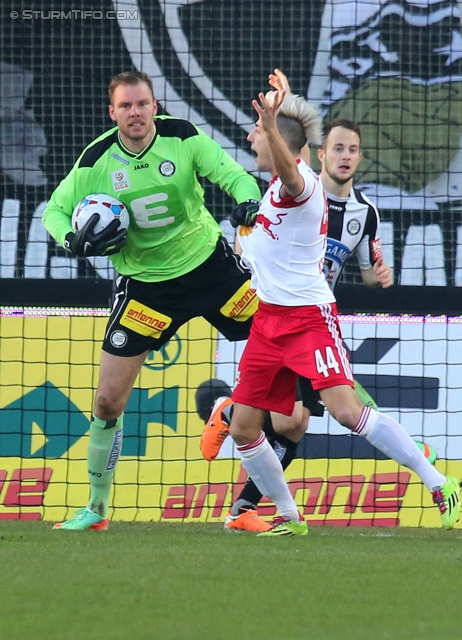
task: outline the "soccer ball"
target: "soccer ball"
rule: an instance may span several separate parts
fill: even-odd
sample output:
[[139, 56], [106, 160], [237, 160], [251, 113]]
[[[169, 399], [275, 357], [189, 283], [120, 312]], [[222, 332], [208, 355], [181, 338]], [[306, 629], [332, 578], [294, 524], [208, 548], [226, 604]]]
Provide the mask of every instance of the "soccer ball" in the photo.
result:
[[74, 230], [78, 232], [95, 212], [101, 216], [94, 228], [94, 233], [98, 233], [107, 227], [114, 218], [120, 220], [120, 225], [117, 231], [129, 228], [129, 215], [127, 207], [121, 202], [114, 197], [104, 194], [91, 194], [82, 199], [75, 208], [72, 215], [71, 223]]

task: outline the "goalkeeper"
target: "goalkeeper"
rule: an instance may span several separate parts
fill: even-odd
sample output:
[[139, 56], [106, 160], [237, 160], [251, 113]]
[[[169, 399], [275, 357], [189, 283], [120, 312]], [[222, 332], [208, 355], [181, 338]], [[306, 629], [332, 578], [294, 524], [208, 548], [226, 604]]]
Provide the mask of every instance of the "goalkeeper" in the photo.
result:
[[[383, 260], [380, 247], [379, 228], [380, 219], [376, 207], [358, 190], [353, 187], [353, 179], [362, 157], [360, 146], [361, 135], [359, 127], [350, 120], [340, 119], [326, 124], [323, 131], [324, 140], [318, 156], [322, 166], [321, 178], [327, 197], [329, 213], [328, 240], [323, 271], [332, 290], [336, 285], [346, 262], [354, 253], [357, 257], [362, 277], [366, 285], [387, 288], [393, 284], [392, 270]], [[300, 379], [294, 415], [299, 416], [297, 420], [284, 422], [283, 416], [278, 416], [277, 421], [269, 416], [265, 420], [264, 430], [285, 469], [295, 457], [298, 443], [304, 435], [310, 415], [317, 416], [322, 415], [316, 408], [318, 393], [313, 391], [309, 380]], [[214, 459], [227, 435], [232, 412], [231, 389], [222, 381], [205, 381], [197, 391], [197, 403], [198, 413], [207, 424], [203, 432], [201, 445], [205, 459]], [[225, 519], [225, 529], [261, 532], [270, 529], [269, 525], [258, 517], [256, 507], [262, 496], [250, 477]], [[279, 70], [270, 75], [270, 84], [278, 90], [290, 91], [286, 76]], [[356, 380], [355, 388], [362, 402], [367, 406], [377, 408], [376, 404]], [[433, 449], [421, 443], [416, 443], [432, 463], [437, 459]], [[304, 147], [305, 160], [309, 165], [309, 148]], [[249, 221], [235, 219], [234, 224]], [[214, 402], [211, 416], [207, 417]]]
[[[185, 322], [201, 315], [231, 341], [247, 339], [252, 315], [258, 306], [255, 292], [250, 289], [250, 274], [227, 244], [218, 225], [204, 205], [204, 195], [197, 176], [206, 177], [235, 199], [241, 211], [254, 210], [261, 195], [255, 180], [207, 135], [188, 121], [158, 115], [151, 80], [144, 73], [128, 72], [114, 77], [109, 86], [109, 114], [116, 127], [100, 136], [86, 148], [68, 175], [55, 190], [44, 212], [43, 223], [53, 238], [76, 257], [109, 255], [119, 276], [112, 310], [104, 338], [99, 380], [90, 425], [88, 457], [90, 496], [88, 504], [67, 521], [56, 524], [54, 528], [65, 530], [106, 530], [109, 522], [109, 501], [114, 471], [122, 448], [123, 414], [135, 380], [149, 352], [160, 349]], [[96, 214], [75, 234], [71, 226], [72, 211], [79, 200], [92, 193], [102, 193], [117, 196], [130, 210], [129, 232], [119, 230], [117, 220], [96, 235], [93, 230], [100, 216]]]

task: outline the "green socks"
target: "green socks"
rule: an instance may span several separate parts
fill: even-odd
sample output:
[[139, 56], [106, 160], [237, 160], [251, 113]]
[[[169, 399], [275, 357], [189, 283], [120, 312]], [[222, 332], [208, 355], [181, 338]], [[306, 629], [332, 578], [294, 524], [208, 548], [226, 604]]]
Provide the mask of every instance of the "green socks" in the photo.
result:
[[109, 500], [115, 468], [121, 451], [123, 435], [123, 414], [116, 419], [105, 421], [92, 415], [90, 429], [90, 439], [88, 453], [88, 472], [91, 490], [90, 499], [88, 506], [89, 509], [104, 518], [108, 517], [109, 505]]

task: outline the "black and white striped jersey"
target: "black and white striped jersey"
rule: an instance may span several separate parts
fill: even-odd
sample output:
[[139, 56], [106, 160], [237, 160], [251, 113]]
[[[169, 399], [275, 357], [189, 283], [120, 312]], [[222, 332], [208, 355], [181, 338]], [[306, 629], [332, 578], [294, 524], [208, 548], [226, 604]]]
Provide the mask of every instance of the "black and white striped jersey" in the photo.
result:
[[341, 199], [326, 193], [329, 213], [328, 226], [328, 238], [324, 264], [324, 272], [329, 286], [333, 290], [340, 276], [346, 262], [354, 252], [356, 255], [360, 269], [369, 269], [382, 256], [379, 234], [380, 217], [377, 209], [360, 190], [352, 188], [349, 197], [345, 199]]

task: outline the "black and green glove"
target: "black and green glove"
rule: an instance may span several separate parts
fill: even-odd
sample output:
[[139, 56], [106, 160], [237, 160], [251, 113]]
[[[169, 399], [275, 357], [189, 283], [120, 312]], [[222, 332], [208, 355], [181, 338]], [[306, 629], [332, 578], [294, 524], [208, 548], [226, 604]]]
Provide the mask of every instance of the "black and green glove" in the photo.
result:
[[100, 218], [99, 213], [94, 213], [80, 230], [76, 232], [71, 232], [66, 235], [64, 246], [66, 250], [75, 256], [89, 257], [94, 256], [108, 256], [119, 252], [126, 243], [127, 237], [127, 229], [117, 230], [120, 225], [120, 220], [114, 219], [108, 226], [98, 233], [94, 233], [94, 229]]
[[255, 225], [259, 205], [259, 201], [250, 199], [241, 203], [234, 207], [229, 218], [232, 227], [236, 228], [240, 226], [246, 226], [251, 227]]

